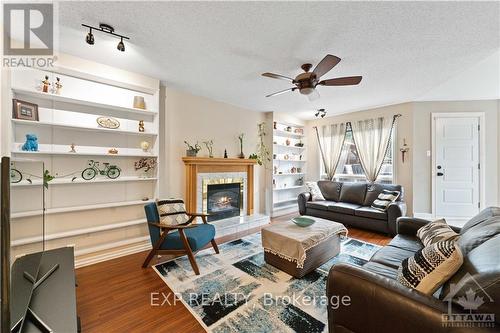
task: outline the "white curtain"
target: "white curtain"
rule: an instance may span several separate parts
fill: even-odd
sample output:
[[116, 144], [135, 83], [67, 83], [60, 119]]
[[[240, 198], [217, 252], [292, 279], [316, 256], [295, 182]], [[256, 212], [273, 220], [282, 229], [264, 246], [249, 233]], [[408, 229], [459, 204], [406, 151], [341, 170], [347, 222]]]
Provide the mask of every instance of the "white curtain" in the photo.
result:
[[329, 180], [333, 179], [339, 160], [344, 142], [346, 130], [346, 124], [344, 123], [337, 124], [325, 125], [318, 129], [316, 126], [316, 131], [321, 155], [325, 171]]
[[391, 116], [389, 117], [382, 117], [350, 122], [354, 140], [359, 156], [361, 164], [365, 173], [366, 177], [369, 182], [374, 182], [379, 174], [390, 140], [393, 125], [396, 117]]

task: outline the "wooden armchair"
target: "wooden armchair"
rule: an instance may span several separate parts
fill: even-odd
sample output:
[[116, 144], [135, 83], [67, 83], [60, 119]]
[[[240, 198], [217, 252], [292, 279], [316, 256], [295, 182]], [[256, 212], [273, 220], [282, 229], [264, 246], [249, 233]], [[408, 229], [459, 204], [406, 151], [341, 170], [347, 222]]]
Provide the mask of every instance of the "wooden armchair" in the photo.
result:
[[[150, 203], [145, 206], [145, 211], [147, 219], [151, 241], [153, 247], [141, 267], [146, 268], [155, 255], [181, 255], [186, 254], [196, 275], [200, 274], [194, 255], [203, 248], [210, 242], [216, 253], [220, 253], [215, 240], [215, 227], [207, 223], [206, 214], [194, 213], [186, 213], [183, 200], [163, 200], [157, 202], [161, 209], [161, 214], [156, 203]], [[191, 223], [198, 217], [201, 217], [203, 224], [195, 224]]]

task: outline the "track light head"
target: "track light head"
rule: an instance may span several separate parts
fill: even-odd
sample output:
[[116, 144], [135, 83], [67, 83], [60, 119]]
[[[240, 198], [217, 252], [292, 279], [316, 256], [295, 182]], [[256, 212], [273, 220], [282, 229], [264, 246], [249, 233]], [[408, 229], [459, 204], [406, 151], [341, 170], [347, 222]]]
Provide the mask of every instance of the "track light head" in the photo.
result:
[[90, 27], [90, 30], [86, 37], [86, 43], [90, 45], [94, 45], [94, 35], [92, 34], [92, 30]]
[[122, 52], [126, 51], [125, 50], [125, 47], [123, 42], [123, 38], [122, 37], [119, 43], [118, 42], [117, 49]]
[[315, 113], [315, 116], [318, 117], [319, 115], [319, 111]]
[[316, 114], [315, 112], [315, 117], [319, 118], [318, 117], [324, 118], [325, 117], [327, 112], [326, 112], [324, 108], [320, 108], [322, 109], [317, 109]]

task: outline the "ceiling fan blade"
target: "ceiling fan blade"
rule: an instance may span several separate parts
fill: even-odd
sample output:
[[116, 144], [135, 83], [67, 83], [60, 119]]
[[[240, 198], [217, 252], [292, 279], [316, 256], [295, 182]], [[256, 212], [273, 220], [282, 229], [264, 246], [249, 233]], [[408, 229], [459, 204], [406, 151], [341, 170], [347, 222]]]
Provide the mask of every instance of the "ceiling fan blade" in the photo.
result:
[[317, 78], [319, 78], [328, 72], [334, 67], [341, 61], [341, 59], [333, 55], [327, 54], [320, 62], [313, 71], [313, 73], [315, 73]]
[[271, 78], [284, 80], [289, 81], [293, 81], [293, 79], [285, 76], [283, 75], [277, 74], [267, 72], [262, 74], [262, 76], [268, 77]]
[[311, 93], [307, 95], [307, 98], [310, 100], [308, 101], [313, 101], [319, 99], [320, 97], [320, 95], [317, 89], [314, 89]]
[[362, 79], [362, 76], [352, 76], [350, 77], [344, 77], [331, 79], [323, 80], [318, 83], [318, 85], [331, 86], [339, 86], [352, 85], [356, 85], [360, 83]]
[[292, 87], [294, 88], [290, 88], [274, 93], [271, 94], [266, 96], [266, 97], [270, 97], [282, 94], [287, 92], [296, 90], [298, 88], [296, 87]]

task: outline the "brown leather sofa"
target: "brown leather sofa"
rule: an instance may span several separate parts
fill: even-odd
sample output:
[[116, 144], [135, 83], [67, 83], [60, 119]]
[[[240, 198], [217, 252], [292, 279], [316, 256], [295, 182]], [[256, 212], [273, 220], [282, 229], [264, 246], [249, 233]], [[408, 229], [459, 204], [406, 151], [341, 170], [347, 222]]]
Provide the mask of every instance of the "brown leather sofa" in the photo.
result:
[[[311, 195], [308, 191], [298, 195], [299, 214], [304, 215], [308, 215], [327, 219], [358, 228], [361, 228], [394, 235], [396, 234], [396, 218], [406, 215], [406, 205], [404, 201], [404, 190], [401, 185], [387, 184], [369, 184], [365, 182], [354, 183], [329, 181], [318, 181], [318, 186], [326, 200], [324, 201], [311, 201]], [[392, 191], [398, 191], [401, 193], [398, 199], [394, 203], [390, 204], [385, 213], [370, 207], [373, 202], [384, 189]]]
[[434, 332], [469, 332], [482, 331], [482, 328], [458, 327], [443, 327], [443, 315], [449, 314], [470, 313], [461, 306], [460, 297], [471, 288], [473, 297], [467, 300], [477, 300], [480, 305], [473, 313], [494, 314], [494, 322], [483, 321], [482, 324], [495, 326], [484, 331], [500, 331], [500, 207], [491, 207], [484, 210], [465, 224], [461, 229], [453, 228], [461, 234], [458, 243], [464, 255], [464, 262], [459, 271], [432, 296], [428, 296], [402, 285], [395, 280], [397, 269], [402, 260], [412, 255], [423, 246], [416, 236], [416, 231], [430, 221], [413, 218], [398, 218], [398, 234], [387, 246], [380, 249], [362, 268], [343, 264], [334, 265], [330, 270], [327, 283], [327, 297], [348, 295], [351, 301], [349, 306], [342, 306], [335, 308], [331, 303], [328, 307], [329, 332], [403, 332], [407, 333]]

